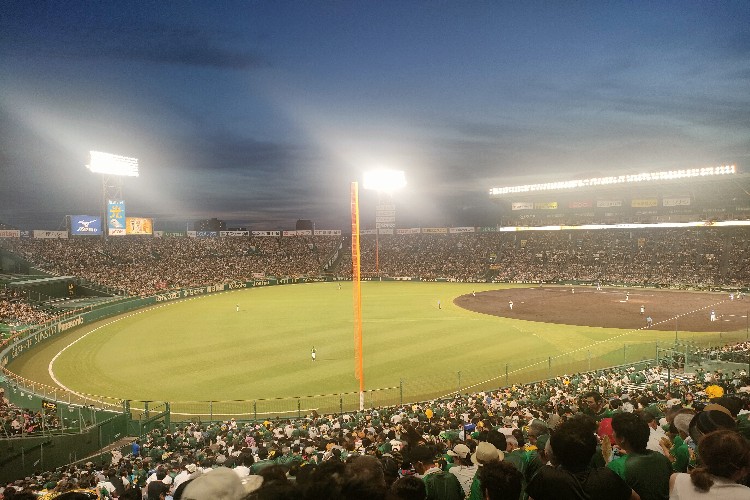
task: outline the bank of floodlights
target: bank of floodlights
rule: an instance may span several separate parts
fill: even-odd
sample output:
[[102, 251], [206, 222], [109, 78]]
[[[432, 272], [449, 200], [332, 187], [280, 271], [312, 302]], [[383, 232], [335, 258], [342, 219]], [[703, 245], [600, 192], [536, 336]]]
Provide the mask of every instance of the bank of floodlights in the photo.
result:
[[90, 159], [89, 164], [85, 166], [93, 173], [108, 175], [124, 176], [129, 177], [139, 177], [138, 158], [133, 158], [95, 151], [89, 151]]
[[363, 176], [363, 186], [365, 189], [372, 190], [383, 193], [391, 193], [406, 186], [406, 180], [404, 171], [396, 170], [374, 170], [365, 172]]
[[506, 187], [492, 188], [488, 191], [491, 197], [513, 194], [587, 187], [603, 186], [628, 183], [659, 181], [699, 177], [736, 174], [736, 165], [722, 165], [715, 167], [685, 169], [615, 176], [536, 184]]

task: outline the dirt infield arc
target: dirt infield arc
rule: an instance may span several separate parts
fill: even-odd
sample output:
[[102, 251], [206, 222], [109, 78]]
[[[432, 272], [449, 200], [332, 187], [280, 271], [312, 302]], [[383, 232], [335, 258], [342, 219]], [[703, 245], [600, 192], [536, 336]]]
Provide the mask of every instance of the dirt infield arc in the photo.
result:
[[[457, 306], [476, 312], [515, 319], [558, 324], [627, 329], [640, 329], [646, 327], [646, 318], [650, 316], [654, 322], [651, 329], [667, 331], [716, 332], [738, 331], [748, 327], [749, 298], [731, 300], [728, 293], [682, 291], [641, 288], [604, 288], [598, 291], [596, 287], [533, 286], [535, 287], [497, 290], [459, 296], [453, 301]], [[711, 310], [715, 313], [716, 321], [711, 321]], [[645, 309], [641, 315], [641, 305]]]

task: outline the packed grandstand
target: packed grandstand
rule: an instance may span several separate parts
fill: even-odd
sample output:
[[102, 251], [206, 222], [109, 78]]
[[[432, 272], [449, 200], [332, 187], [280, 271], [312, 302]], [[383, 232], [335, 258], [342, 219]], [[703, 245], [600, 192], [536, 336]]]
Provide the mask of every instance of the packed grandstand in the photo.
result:
[[[216, 491], [228, 491], [226, 498], [373, 498], [488, 498], [482, 493], [499, 481], [510, 499], [556, 484], [541, 471], [545, 464], [561, 465], [571, 460], [566, 442], [572, 439], [591, 468], [608, 477], [606, 483], [625, 492], [621, 498], [630, 498], [631, 488], [643, 498], [668, 498], [669, 474], [692, 471], [695, 477], [706, 472], [706, 460], [701, 461], [704, 440], [720, 431], [743, 436], [741, 449], [723, 449], [741, 463], [748, 464], [750, 381], [744, 368], [729, 372], [704, 370], [668, 381], [664, 366], [625, 368], [563, 376], [533, 384], [406, 405], [337, 414], [308, 414], [304, 418], [244, 423], [233, 419], [216, 422], [160, 425], [126, 446], [90, 460], [18, 478], [5, 486], [5, 498], [53, 498], [73, 491], [93, 497], [147, 498], [211, 498]], [[2, 413], [5, 432], [14, 437], [43, 428], [44, 414], [16, 407], [4, 399]], [[651, 497], [643, 483], [621, 469], [628, 456], [648, 456], [660, 466]], [[712, 350], [711, 357], [747, 355], [748, 343]], [[715, 481], [740, 480], [740, 476], [714, 470]], [[623, 420], [638, 430], [620, 426]], [[611, 498], [600, 491], [596, 498]], [[446, 497], [444, 490], [455, 492]]]
[[[743, 289], [750, 285], [750, 262], [745, 257], [750, 245], [750, 226], [726, 227], [705, 227], [612, 229], [598, 230], [483, 232], [392, 235], [381, 237], [378, 242], [379, 272], [382, 276], [418, 278], [424, 280], [524, 282], [529, 283], [575, 281], [708, 289], [714, 288]], [[0, 247], [32, 263], [37, 268], [54, 276], [74, 276], [85, 281], [109, 287], [129, 296], [147, 295], [170, 289], [270, 276], [291, 277], [330, 275], [351, 278], [351, 260], [348, 241], [336, 236], [298, 236], [294, 237], [247, 237], [193, 238], [183, 237], [99, 239], [83, 238], [55, 239], [13, 238], [0, 239]], [[0, 306], [0, 322], [38, 322], [38, 315], [55, 313], [32, 308], [17, 296], [4, 296]], [[376, 242], [371, 235], [361, 239], [363, 270], [366, 275], [374, 273]]]
[[[206, 498], [206, 488], [227, 488], [233, 498], [480, 498], [501, 483], [507, 492], [544, 498], [544, 491], [561, 478], [545, 476], [543, 464], [564, 464], [564, 436], [598, 435], [592, 468], [610, 471], [609, 488], [641, 493], [641, 498], [668, 498], [668, 483], [659, 483], [654, 497], [618, 465], [629, 455], [658, 454], [668, 472], [704, 471], [699, 443], [705, 434], [726, 429], [750, 438], [750, 380], [746, 369], [750, 345], [741, 342], [698, 353], [717, 362], [736, 362], [732, 370], [711, 370], [683, 373], [684, 360], [678, 357], [662, 365], [617, 368], [558, 377], [535, 383], [399, 406], [281, 420], [160, 423], [137, 441], [91, 460], [19, 477], [4, 487], [5, 498], [52, 498], [68, 492], [125, 498]], [[423, 280], [600, 283], [744, 291], [750, 282], [750, 268], [746, 258], [750, 227], [696, 227], [581, 230], [489, 231], [395, 234], [378, 239], [379, 275]], [[306, 235], [291, 237], [192, 237], [64, 238], [0, 238], [1, 250], [52, 276], [71, 276], [84, 283], [105, 287], [117, 296], [145, 296], [171, 289], [272, 276], [352, 276], [347, 237]], [[0, 321], [20, 332], [24, 327], [50, 321], [67, 309], [29, 293], [24, 287], [5, 286], [0, 299]], [[60, 427], [54, 414], [15, 405], [3, 394], [1, 412], [6, 439], [25, 439]], [[638, 415], [634, 425], [648, 436], [646, 449], [634, 449], [617, 431], [621, 414]], [[373, 271], [377, 240], [368, 234], [362, 238], [362, 269]]]

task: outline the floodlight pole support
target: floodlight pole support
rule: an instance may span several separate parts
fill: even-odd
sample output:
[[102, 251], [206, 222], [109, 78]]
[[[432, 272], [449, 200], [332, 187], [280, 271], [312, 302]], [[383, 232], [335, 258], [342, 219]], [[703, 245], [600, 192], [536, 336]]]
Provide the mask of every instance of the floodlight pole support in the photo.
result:
[[379, 228], [376, 227], [375, 232], [376, 230], [376, 242], [375, 263], [375, 269], [376, 275], [379, 279], [380, 276], [379, 271]]
[[123, 183], [122, 176], [105, 174], [102, 174], [102, 203], [101, 208], [102, 220], [102, 238], [106, 241], [108, 234], [108, 222], [107, 218], [108, 200], [122, 200], [122, 187]]

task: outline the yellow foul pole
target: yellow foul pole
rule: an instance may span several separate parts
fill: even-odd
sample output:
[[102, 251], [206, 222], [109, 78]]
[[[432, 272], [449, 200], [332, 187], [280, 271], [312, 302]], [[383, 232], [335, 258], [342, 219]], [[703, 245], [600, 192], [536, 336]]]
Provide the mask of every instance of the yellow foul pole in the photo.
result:
[[355, 376], [359, 381], [359, 388], [360, 410], [364, 410], [364, 376], [363, 367], [362, 334], [361, 298], [360, 263], [360, 236], [359, 217], [358, 194], [358, 182], [352, 182], [351, 187], [351, 216], [352, 238], [352, 268], [354, 327]]

